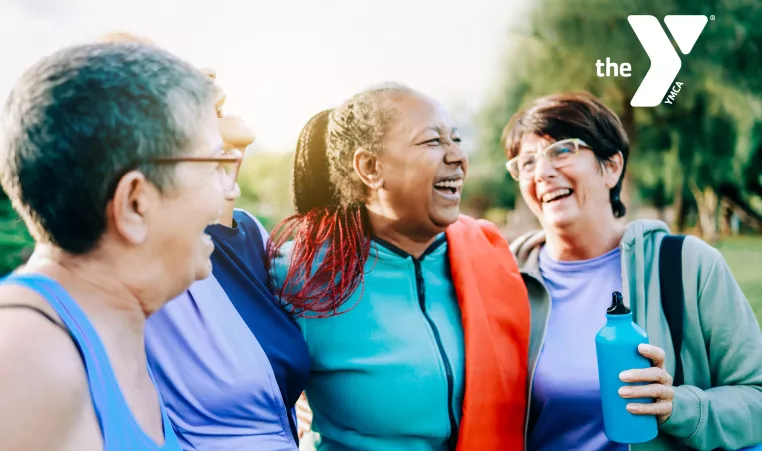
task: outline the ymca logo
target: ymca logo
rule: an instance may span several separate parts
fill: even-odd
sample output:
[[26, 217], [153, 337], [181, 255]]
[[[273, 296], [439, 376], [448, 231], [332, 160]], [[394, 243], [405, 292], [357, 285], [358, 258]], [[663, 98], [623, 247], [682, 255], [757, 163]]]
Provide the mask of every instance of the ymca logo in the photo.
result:
[[[633, 107], [654, 107], [660, 104], [667, 94], [681, 67], [681, 59], [658, 20], [654, 16], [646, 15], [631, 15], [627, 19], [650, 60], [651, 65], [647, 73], [630, 102]], [[689, 54], [708, 21], [707, 17], [703, 15], [671, 15], [664, 18], [665, 23], [682, 54]], [[605, 63], [600, 60], [596, 61], [597, 76], [602, 77], [610, 77], [612, 68], [615, 76], [630, 77], [631, 63], [624, 63], [618, 64], [607, 58]], [[682, 83], [677, 82], [666, 102], [670, 105], [682, 86]], [[605, 75], [602, 71], [605, 66]]]
[[[650, 68], [631, 101], [632, 107], [654, 107], [660, 104], [669, 90], [681, 67], [681, 60], [660, 23], [655, 17], [648, 15], [630, 15], [628, 20], [651, 62]], [[708, 21], [707, 17], [703, 15], [671, 15], [664, 18], [665, 23], [681, 52], [685, 55], [689, 54]]]

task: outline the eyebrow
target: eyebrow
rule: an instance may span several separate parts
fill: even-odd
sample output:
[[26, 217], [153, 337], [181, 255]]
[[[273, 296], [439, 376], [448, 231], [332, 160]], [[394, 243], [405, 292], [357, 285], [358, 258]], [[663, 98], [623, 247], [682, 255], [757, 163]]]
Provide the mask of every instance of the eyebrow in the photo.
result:
[[[429, 131], [433, 131], [440, 135], [441, 135], [445, 132], [444, 131], [441, 127], [437, 126], [432, 126], [434, 127], [428, 127], [421, 131], [424, 131], [422, 132]], [[459, 131], [457, 127], [453, 127], [450, 133], [451, 134], [456, 133]]]

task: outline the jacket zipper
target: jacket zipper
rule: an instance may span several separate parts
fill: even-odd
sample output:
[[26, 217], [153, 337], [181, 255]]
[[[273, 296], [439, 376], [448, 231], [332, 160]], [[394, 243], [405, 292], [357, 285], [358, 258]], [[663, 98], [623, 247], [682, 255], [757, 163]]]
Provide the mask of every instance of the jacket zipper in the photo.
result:
[[441, 357], [444, 365], [447, 382], [448, 402], [448, 411], [450, 426], [450, 435], [447, 444], [449, 450], [455, 450], [458, 439], [458, 431], [452, 403], [454, 390], [454, 385], [452, 368], [449, 360], [445, 352], [438, 329], [426, 311], [425, 300], [425, 289], [421, 266], [421, 260], [413, 258], [415, 269], [417, 292], [420, 308], [432, 331]]

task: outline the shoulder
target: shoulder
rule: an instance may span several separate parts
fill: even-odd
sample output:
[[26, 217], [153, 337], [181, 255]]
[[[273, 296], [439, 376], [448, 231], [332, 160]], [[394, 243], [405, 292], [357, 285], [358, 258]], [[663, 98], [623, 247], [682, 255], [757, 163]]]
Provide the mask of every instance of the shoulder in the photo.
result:
[[720, 252], [720, 251], [705, 241], [695, 236], [687, 235], [685, 238], [683, 246], [683, 259], [690, 261], [697, 261], [699, 266], [706, 268], [710, 268], [719, 262], [724, 261], [724, 258]]
[[[513, 240], [510, 244], [510, 249], [520, 268], [524, 268], [533, 260], [537, 260], [539, 255], [539, 250], [545, 242], [545, 234], [543, 230], [534, 230], [524, 234]], [[537, 266], [538, 262], [534, 261], [530, 266]]]
[[454, 232], [460, 235], [471, 235], [480, 234], [487, 238], [491, 244], [499, 246], [507, 245], [507, 240], [498, 227], [493, 223], [484, 219], [476, 219], [466, 215], [460, 215], [457, 221], [448, 227], [448, 231], [451, 235]]
[[[708, 272], [718, 264], [724, 264], [724, 257], [717, 249], [697, 236], [691, 235], [684, 235], [681, 253], [684, 279], [705, 278]], [[639, 220], [629, 223], [622, 242], [627, 246], [636, 246], [637, 241], [642, 239], [648, 249], [653, 249], [652, 257], [658, 261], [665, 237], [674, 236], [666, 224], [661, 221], [653, 220]]]
[[291, 257], [294, 246], [294, 241], [288, 241], [281, 246], [278, 250], [278, 252], [271, 261], [271, 275], [273, 282], [276, 286], [280, 286], [286, 275], [287, 274], [291, 264]]
[[[13, 443], [26, 444], [39, 443], [39, 437], [23, 436], [27, 431], [36, 435], [47, 435], [57, 443], [73, 426], [75, 419], [81, 417], [75, 413], [88, 406], [89, 392], [84, 366], [79, 353], [70, 336], [60, 327], [52, 323], [38, 312], [22, 308], [4, 309], [0, 310], [0, 361], [4, 362], [0, 367], [0, 418], [9, 431], [19, 433], [13, 437], [0, 437], [0, 448], [5, 449], [4, 440], [13, 440]], [[26, 304], [45, 309], [46, 302], [34, 291], [13, 285], [1, 285], [0, 290], [0, 304]], [[23, 448], [32, 450], [34, 446], [55, 446], [52, 442], [46, 445], [41, 443]], [[52, 318], [58, 318], [48, 305]]]
[[697, 284], [697, 296], [700, 297], [706, 292], [707, 287], [712, 288], [718, 284], [724, 285], [729, 283], [735, 285], [735, 283], [732, 273], [720, 251], [703, 240], [697, 237], [689, 235], [685, 237], [682, 254], [683, 270], [683, 282], [692, 282]]
[[242, 225], [248, 230], [256, 229], [263, 238], [265, 242], [269, 234], [259, 219], [249, 212], [245, 210], [236, 208], [233, 213], [233, 217], [237, 223]]
[[545, 234], [543, 230], [533, 230], [523, 234], [511, 241], [510, 246], [512, 252], [516, 255], [529, 252], [535, 248], [542, 245], [545, 241]]

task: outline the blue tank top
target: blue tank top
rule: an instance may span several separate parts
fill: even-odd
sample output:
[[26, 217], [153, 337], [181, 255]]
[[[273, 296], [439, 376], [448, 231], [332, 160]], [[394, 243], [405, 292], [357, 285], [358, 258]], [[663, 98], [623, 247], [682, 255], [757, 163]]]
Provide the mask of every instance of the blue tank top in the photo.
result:
[[14, 284], [24, 286], [41, 294], [56, 311], [68, 329], [83, 358], [93, 404], [104, 441], [104, 451], [182, 451], [162, 403], [161, 410], [164, 428], [164, 446], [159, 446], [144, 432], [134, 418], [120, 390], [104, 347], [94, 328], [84, 313], [62, 286], [52, 279], [39, 274], [14, 274], [0, 280], [0, 284]]

